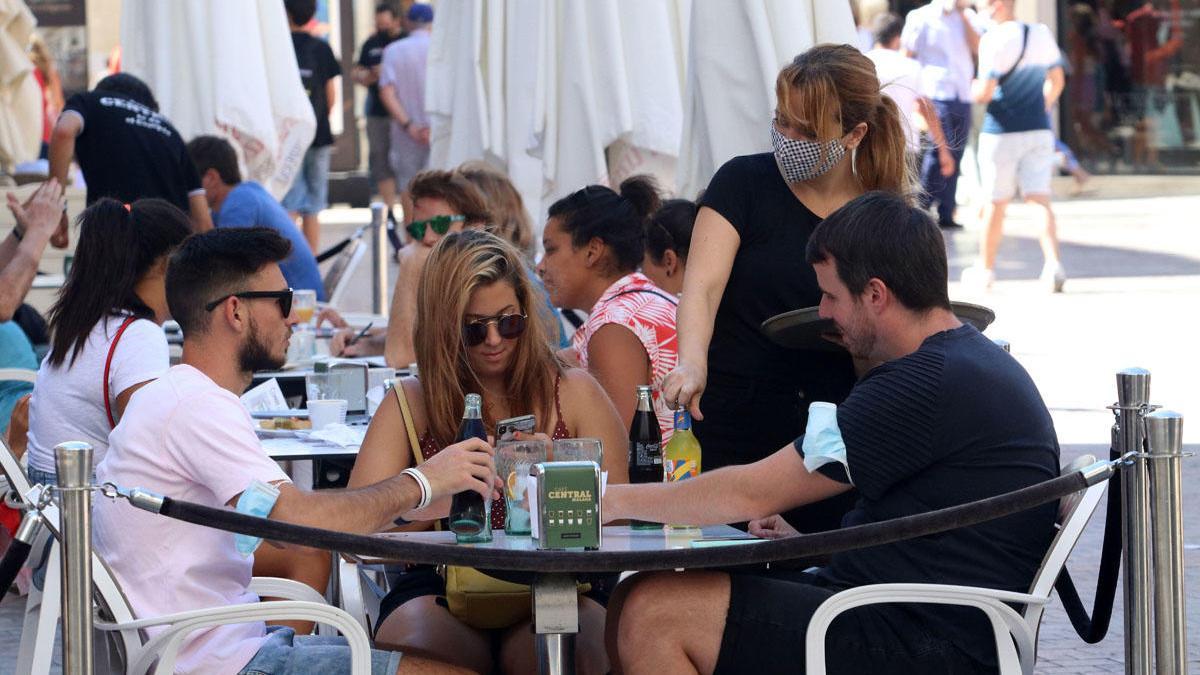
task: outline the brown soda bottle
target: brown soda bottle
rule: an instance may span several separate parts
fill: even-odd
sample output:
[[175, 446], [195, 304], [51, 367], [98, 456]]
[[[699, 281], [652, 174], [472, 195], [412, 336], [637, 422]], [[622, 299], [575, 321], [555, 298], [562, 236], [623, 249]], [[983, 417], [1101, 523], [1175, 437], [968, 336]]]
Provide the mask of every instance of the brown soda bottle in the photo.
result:
[[[629, 479], [631, 484], [660, 482], [664, 481], [661, 431], [652, 404], [650, 385], [638, 385], [637, 390], [637, 405], [630, 431], [629, 455], [628, 459]], [[631, 520], [632, 529], [660, 529], [663, 524], [645, 521]]]

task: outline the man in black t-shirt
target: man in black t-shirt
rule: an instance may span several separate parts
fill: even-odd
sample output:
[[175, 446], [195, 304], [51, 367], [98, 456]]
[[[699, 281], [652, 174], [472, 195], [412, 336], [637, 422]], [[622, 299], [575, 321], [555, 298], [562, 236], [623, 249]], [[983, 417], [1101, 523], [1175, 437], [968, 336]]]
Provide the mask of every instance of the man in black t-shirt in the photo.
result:
[[[76, 94], [68, 99], [52, 133], [49, 154], [50, 174], [67, 186], [67, 175], [72, 156], [78, 162], [87, 186], [86, 202], [90, 205], [102, 197], [111, 197], [127, 204], [142, 198], [161, 198], [190, 213], [193, 226], [199, 233], [213, 228], [204, 192], [180, 134], [161, 113], [151, 90], [143, 81], [127, 73], [119, 73], [102, 79], [92, 91]], [[65, 247], [67, 243], [66, 212], [53, 241], [55, 246]]]
[[320, 251], [319, 213], [327, 207], [328, 180], [333, 141], [329, 120], [336, 96], [336, 87], [342, 70], [328, 43], [309, 34], [304, 27], [312, 20], [316, 10], [316, 0], [284, 0], [302, 84], [311, 102], [316, 120], [316, 134], [305, 155], [302, 166], [282, 203], [294, 220], [296, 214], [301, 215], [303, 231], [312, 251]]
[[392, 210], [397, 198], [395, 178], [388, 160], [390, 149], [390, 115], [379, 97], [379, 85], [380, 65], [384, 48], [408, 34], [403, 30], [397, 8], [392, 3], [384, 2], [376, 6], [375, 20], [376, 32], [363, 43], [358, 60], [352, 74], [354, 82], [367, 88], [364, 110], [369, 151], [368, 158], [369, 174], [387, 208], [389, 219], [393, 219]]
[[[874, 191], [849, 202], [816, 228], [806, 250], [822, 292], [820, 315], [835, 322], [838, 342], [855, 357], [875, 364], [840, 406], [814, 403], [805, 435], [757, 463], [723, 468], [680, 483], [610, 486], [605, 497], [604, 517], [702, 525], [752, 520], [750, 531], [763, 537], [795, 534], [776, 513], [858, 488], [859, 501], [842, 523], [846, 526], [879, 522], [968, 503], [1056, 478], [1060, 456], [1051, 418], [1031, 378], [1013, 358], [951, 313], [947, 290], [947, 264], [941, 232], [928, 215], [891, 194]], [[836, 554], [816, 573], [779, 572], [751, 573], [696, 572], [642, 575], [620, 588], [609, 607], [613, 656], [639, 672], [803, 672], [805, 635], [811, 616], [827, 598], [846, 588], [879, 583], [940, 583], [1027, 592], [1054, 535], [1055, 504], [1047, 504], [1011, 516], [930, 536]], [[988, 620], [975, 609], [929, 605], [875, 605], [850, 611], [832, 624], [826, 642], [830, 673], [995, 672], [995, 643]]]

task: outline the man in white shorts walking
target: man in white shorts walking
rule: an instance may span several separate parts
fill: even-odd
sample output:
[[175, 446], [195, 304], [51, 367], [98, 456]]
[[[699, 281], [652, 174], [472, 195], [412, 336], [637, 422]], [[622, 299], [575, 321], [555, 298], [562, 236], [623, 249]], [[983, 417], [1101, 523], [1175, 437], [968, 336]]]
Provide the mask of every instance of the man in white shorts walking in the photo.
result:
[[972, 92], [975, 102], [987, 104], [987, 114], [979, 138], [979, 162], [983, 188], [990, 201], [983, 212], [987, 228], [978, 264], [963, 271], [963, 283], [988, 289], [994, 280], [995, 259], [1002, 236], [1006, 207], [1019, 190], [1025, 201], [1037, 205], [1044, 222], [1040, 241], [1045, 261], [1040, 280], [1055, 292], [1061, 292], [1066, 276], [1059, 258], [1055, 219], [1050, 202], [1055, 143], [1048, 112], [1063, 91], [1064, 79], [1059, 48], [1049, 28], [1042, 24], [1024, 24], [1014, 19], [1014, 0], [987, 0], [986, 6], [996, 25], [980, 38], [978, 79], [973, 83]]

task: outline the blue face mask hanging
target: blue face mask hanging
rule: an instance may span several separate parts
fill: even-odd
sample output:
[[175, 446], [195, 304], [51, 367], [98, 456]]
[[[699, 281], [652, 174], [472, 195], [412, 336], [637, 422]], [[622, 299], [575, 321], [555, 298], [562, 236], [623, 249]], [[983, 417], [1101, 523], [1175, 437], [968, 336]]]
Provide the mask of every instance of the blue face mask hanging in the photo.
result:
[[[274, 506], [280, 494], [278, 487], [254, 479], [247, 487], [239, 497], [236, 506], [236, 510], [241, 513], [262, 518], [268, 517]], [[244, 557], [248, 557], [252, 555], [261, 543], [261, 538], [240, 534], [235, 534], [235, 546], [238, 553]]]

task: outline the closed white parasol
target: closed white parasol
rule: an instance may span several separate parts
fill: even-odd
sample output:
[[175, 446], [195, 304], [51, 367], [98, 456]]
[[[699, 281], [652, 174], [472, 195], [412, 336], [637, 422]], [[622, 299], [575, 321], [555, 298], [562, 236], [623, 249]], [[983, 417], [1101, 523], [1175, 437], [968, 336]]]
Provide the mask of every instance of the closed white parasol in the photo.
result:
[[259, 182], [278, 198], [283, 196], [292, 183], [315, 132], [315, 117], [300, 80], [283, 4], [277, 0], [181, 0], [173, 3], [156, 0], [124, 0], [122, 10], [123, 69], [146, 80], [153, 90], [161, 108], [186, 140], [203, 133], [225, 136], [237, 148], [245, 169], [244, 178]]

